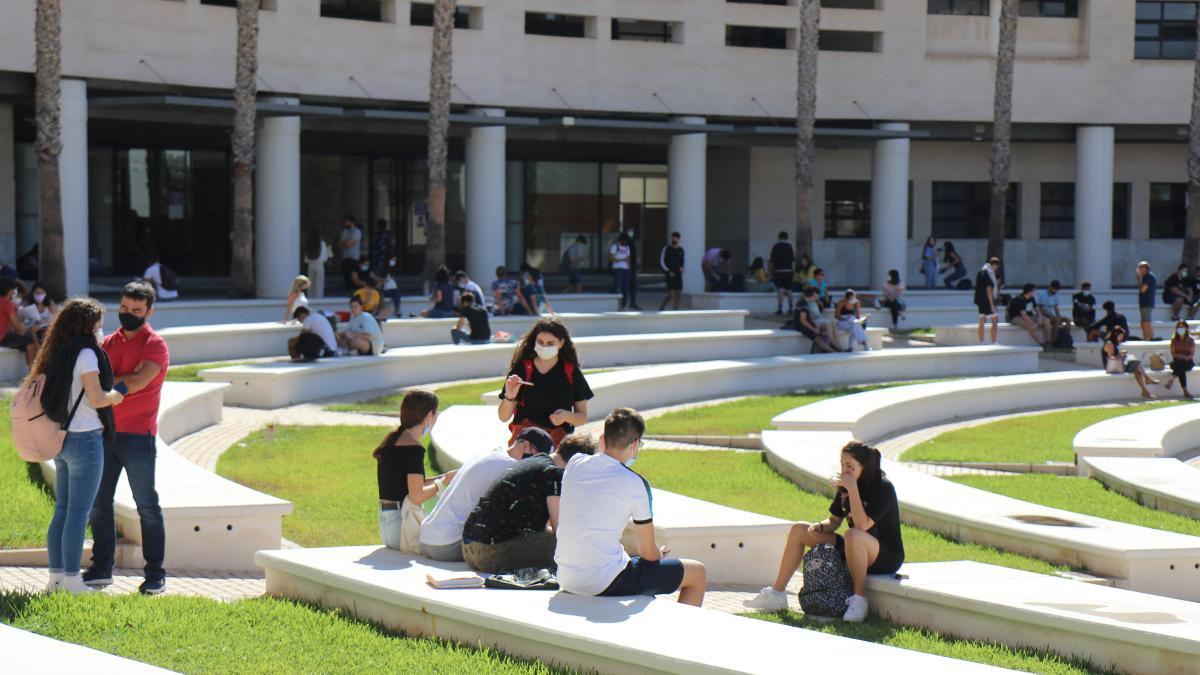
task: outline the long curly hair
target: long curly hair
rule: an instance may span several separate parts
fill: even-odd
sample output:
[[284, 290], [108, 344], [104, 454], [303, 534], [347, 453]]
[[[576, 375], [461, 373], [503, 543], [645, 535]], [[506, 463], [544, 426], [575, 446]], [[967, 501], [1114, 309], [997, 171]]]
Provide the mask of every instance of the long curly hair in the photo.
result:
[[66, 301], [55, 316], [47, 331], [46, 337], [30, 370], [29, 378], [46, 373], [56, 353], [71, 340], [82, 337], [93, 337], [96, 329], [103, 321], [104, 309], [102, 304], [91, 298], [73, 298]]
[[533, 359], [536, 355], [535, 348], [537, 335], [544, 332], [552, 335], [563, 342], [559, 352], [559, 358], [580, 366], [576, 350], [568, 330], [564, 322], [556, 316], [541, 317], [523, 337], [514, 350], [513, 355], [509, 368], [509, 372], [519, 369], [523, 361]]

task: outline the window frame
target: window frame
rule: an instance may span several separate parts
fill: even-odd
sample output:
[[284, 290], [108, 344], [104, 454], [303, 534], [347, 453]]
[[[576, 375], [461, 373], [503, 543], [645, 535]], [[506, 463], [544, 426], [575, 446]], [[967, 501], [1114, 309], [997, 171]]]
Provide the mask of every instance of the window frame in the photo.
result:
[[[589, 22], [593, 17], [587, 15], [573, 14], [558, 12], [541, 12], [525, 11], [524, 35], [536, 35], [546, 37], [559, 37], [571, 39], [585, 39], [592, 37], [589, 33]], [[536, 28], [540, 26], [551, 26], [555, 20], [554, 17], [561, 17], [565, 19], [579, 19], [579, 32], [578, 36], [572, 31], [551, 32], [531, 31], [531, 27]], [[535, 20], [532, 25], [530, 19]], [[539, 19], [545, 23], [538, 23]]]
[[[754, 26], [731, 24], [727, 24], [725, 32], [725, 46], [729, 47], [783, 50], [789, 49], [789, 29], [780, 27]], [[762, 44], [761, 38], [768, 35], [773, 36], [770, 44]], [[776, 44], [776, 38], [782, 38], [781, 44]], [[759, 39], [755, 40], [756, 35]]]
[[[1149, 188], [1148, 211], [1149, 239], [1183, 239], [1186, 232], [1187, 210], [1187, 183], [1151, 182]], [[1154, 197], [1157, 186], [1166, 186], [1172, 192], [1172, 198], [1170, 202], [1155, 201]], [[1182, 198], [1181, 203], [1176, 201], [1176, 190]]]
[[[434, 4], [430, 2], [410, 2], [409, 21], [410, 26], [427, 27], [433, 27], [433, 14]], [[454, 30], [472, 30], [471, 13], [473, 8], [459, 4], [455, 5]], [[424, 22], [424, 16], [417, 17], [415, 12], [424, 11], [424, 7], [429, 9], [429, 23]]]
[[[374, 23], [384, 23], [384, 0], [320, 0], [319, 7], [319, 17], [327, 18], [362, 21], [366, 21]], [[344, 4], [346, 8], [344, 12], [326, 13], [326, 1], [331, 2], [338, 2]], [[378, 17], [373, 14], [369, 16], [363, 12], [362, 7], [373, 5], [378, 8]]]
[[[986, 239], [988, 235], [988, 223], [990, 216], [990, 183], [986, 181], [931, 181], [931, 213], [930, 220], [931, 234], [940, 239]], [[1009, 202], [1006, 214], [1005, 239], [1019, 239], [1021, 193], [1019, 182], [1013, 182], [1009, 184], [1008, 197]], [[966, 200], [938, 198], [939, 186], [966, 186], [967, 191], [973, 191], [979, 194], [968, 194]], [[962, 204], [963, 213], [956, 216], [957, 222], [947, 223], [948, 218], [938, 215], [938, 205]], [[950, 232], [946, 225], [963, 223]]]
[[[675, 24], [670, 21], [650, 19], [638, 19], [623, 17], [612, 17], [610, 25], [611, 29], [610, 36], [612, 40], [670, 44], [675, 42]], [[663, 33], [659, 34], [633, 31], [634, 32], [622, 31], [618, 27], [623, 23], [639, 23], [662, 24]], [[624, 34], [628, 37], [620, 37]]]
[[[1164, 0], [1137, 0], [1135, 7], [1135, 38], [1134, 60], [1193, 60], [1196, 47], [1196, 24], [1194, 15], [1190, 18], [1166, 18], [1166, 7], [1171, 6], [1191, 6], [1193, 13], [1200, 10], [1200, 3], [1190, 0], [1175, 2], [1168, 2]], [[1184, 48], [1176, 54], [1173, 50], [1170, 55], [1165, 55], [1164, 47], [1169, 44], [1173, 49]], [[1149, 10], [1157, 10], [1154, 17], [1148, 16]], [[1154, 35], [1142, 34], [1153, 28]], [[1164, 36], [1164, 28], [1168, 34]]]
[[[985, 17], [990, 16], [990, 4], [988, 0], [927, 0], [927, 15], [934, 16], [966, 16]], [[979, 7], [973, 11], [970, 11], [970, 7]], [[959, 7], [964, 8], [961, 12]]]
[[[1018, 14], [1020, 17], [1039, 18], [1050, 18], [1079, 19], [1079, 8], [1080, 0], [1020, 0]], [[1051, 13], [1047, 15], [1045, 7], [1059, 4], [1064, 5], [1064, 13], [1060, 14]], [[1027, 13], [1026, 7], [1034, 5], [1037, 9], [1032, 13]]]
[[[829, 239], [869, 239], [871, 227], [872, 185], [870, 180], [828, 179], [824, 181], [824, 238]], [[843, 195], [850, 198], [834, 199], [830, 193], [836, 193], [838, 189], [845, 189], [859, 192], [859, 194]], [[854, 223], [847, 232], [842, 232], [838, 226], [840, 222]], [[837, 213], [838, 209], [847, 205], [851, 210], [842, 216]]]

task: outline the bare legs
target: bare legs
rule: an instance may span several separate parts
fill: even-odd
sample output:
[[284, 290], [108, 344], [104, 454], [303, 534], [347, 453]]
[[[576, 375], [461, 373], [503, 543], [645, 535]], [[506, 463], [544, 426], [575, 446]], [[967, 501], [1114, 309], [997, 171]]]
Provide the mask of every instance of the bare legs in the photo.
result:
[[862, 530], [855, 528], [849, 528], [844, 536], [844, 550], [853, 585], [855, 595], [865, 596], [865, 589], [867, 572], [869, 567], [877, 559], [879, 552], [879, 542], [873, 536]]
[[810, 532], [810, 523], [804, 522], [798, 522], [791, 527], [780, 564], [779, 572], [775, 581], [772, 585], [773, 589], [781, 592], [785, 590], [788, 583], [799, 567], [806, 549], [824, 543], [834, 543], [836, 538], [832, 533], [816, 532]]
[[702, 605], [706, 589], [706, 571], [704, 565], [700, 562], [688, 559], [682, 559], [684, 574], [680, 587], [678, 603], [699, 607]]

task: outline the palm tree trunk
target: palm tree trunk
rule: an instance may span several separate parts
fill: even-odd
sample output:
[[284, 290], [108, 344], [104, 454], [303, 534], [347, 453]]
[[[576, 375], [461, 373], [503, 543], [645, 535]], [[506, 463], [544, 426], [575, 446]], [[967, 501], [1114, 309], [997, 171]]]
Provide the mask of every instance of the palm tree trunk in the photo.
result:
[[1006, 212], [1011, 166], [1011, 130], [1013, 78], [1018, 17], [1018, 0], [1002, 0], [999, 27], [999, 39], [995, 77], [993, 134], [991, 154], [991, 198], [989, 218], [987, 257], [1003, 258], [1005, 235]]
[[812, 193], [814, 182], [813, 168], [815, 147], [813, 135], [816, 115], [819, 15], [820, 9], [819, 0], [799, 0], [800, 21], [797, 44], [797, 128], [795, 162], [796, 235], [795, 242], [797, 256], [806, 256], [809, 260], [813, 260], [813, 230], [811, 216]]
[[61, 0], [37, 0], [35, 21], [36, 69], [36, 145], [39, 194], [39, 276], [51, 298], [63, 298], [67, 294], [59, 161], [61, 142]]
[[237, 8], [237, 49], [232, 142], [233, 166], [233, 220], [230, 233], [231, 251], [230, 292], [233, 297], [254, 297], [255, 290], [253, 202], [254, 198], [253, 177], [255, 160], [256, 130], [258, 19], [260, 0], [239, 0]]
[[[1194, 58], [1193, 92], [1189, 133], [1188, 158], [1187, 168], [1188, 174], [1188, 198], [1186, 230], [1182, 262], [1189, 265], [1194, 272], [1200, 260], [1200, 42], [1198, 42]], [[1197, 12], [1197, 28], [1200, 29], [1200, 12]]]
[[429, 171], [428, 198], [428, 213], [423, 278], [428, 283], [432, 279], [437, 268], [445, 263], [445, 228], [446, 180], [448, 156], [448, 135], [452, 77], [454, 15], [457, 0], [435, 0], [431, 54], [428, 142], [428, 167]]

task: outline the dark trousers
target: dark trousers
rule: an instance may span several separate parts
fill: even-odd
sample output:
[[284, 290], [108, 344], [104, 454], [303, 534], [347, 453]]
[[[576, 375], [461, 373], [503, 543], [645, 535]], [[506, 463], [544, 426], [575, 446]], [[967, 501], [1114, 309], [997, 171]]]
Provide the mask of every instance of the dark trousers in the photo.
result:
[[1187, 391], [1187, 372], [1193, 368], [1194, 364], [1191, 359], [1177, 359], [1171, 360], [1170, 369], [1179, 380], [1182, 389]]
[[621, 296], [619, 308], [624, 310], [628, 304], [633, 304], [630, 300], [630, 282], [631, 270], [618, 268], [614, 268], [612, 271], [614, 279], [614, 293], [619, 293]]
[[150, 579], [165, 579], [163, 565], [165, 554], [165, 534], [163, 517], [155, 486], [156, 443], [154, 434], [117, 433], [114, 441], [104, 443], [104, 468], [99, 489], [91, 512], [91, 521], [94, 540], [92, 560], [92, 568], [110, 573], [114, 566], [116, 541], [114, 503], [114, 495], [121, 472], [125, 470], [140, 519], [142, 547], [145, 560], [145, 578]]
[[358, 260], [351, 258], [342, 258], [341, 265], [345, 291], [347, 296], [355, 290], [353, 283], [352, 276], [357, 269], [359, 264]]

